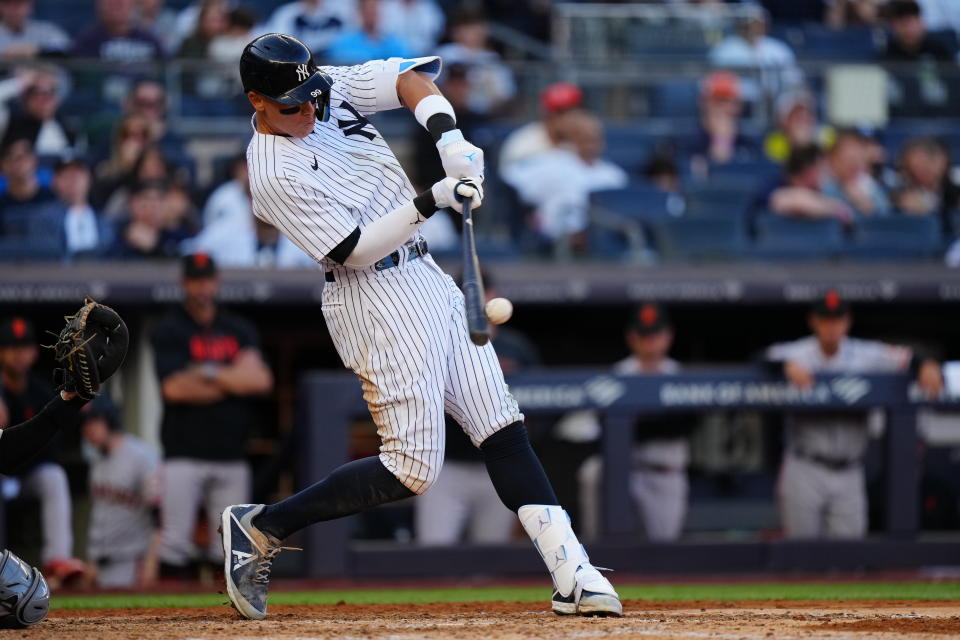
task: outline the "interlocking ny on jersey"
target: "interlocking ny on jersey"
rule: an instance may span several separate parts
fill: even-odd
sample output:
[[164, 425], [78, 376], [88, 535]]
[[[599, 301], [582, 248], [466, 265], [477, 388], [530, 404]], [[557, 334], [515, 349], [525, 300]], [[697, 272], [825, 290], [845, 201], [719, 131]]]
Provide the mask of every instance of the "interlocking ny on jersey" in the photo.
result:
[[364, 227], [376, 219], [410, 201], [416, 193], [392, 151], [366, 114], [402, 107], [395, 87], [399, 74], [415, 70], [435, 79], [442, 64], [438, 57], [376, 60], [349, 67], [324, 66], [320, 69], [333, 78], [330, 100], [330, 119], [326, 122], [316, 121], [312, 133], [303, 138], [259, 134], [253, 120], [254, 134], [247, 151], [254, 215], [280, 230], [317, 262], [329, 266], [333, 263], [325, 256], [359, 226]]

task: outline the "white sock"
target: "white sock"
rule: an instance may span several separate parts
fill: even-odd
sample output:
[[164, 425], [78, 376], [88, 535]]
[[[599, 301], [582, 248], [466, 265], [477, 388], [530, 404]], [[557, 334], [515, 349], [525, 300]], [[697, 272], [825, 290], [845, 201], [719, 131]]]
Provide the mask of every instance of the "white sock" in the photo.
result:
[[526, 532], [543, 558], [557, 591], [564, 597], [570, 596], [575, 587], [575, 573], [581, 565], [589, 563], [589, 558], [572, 529], [569, 516], [562, 507], [554, 505], [523, 505], [518, 511], [518, 515]]

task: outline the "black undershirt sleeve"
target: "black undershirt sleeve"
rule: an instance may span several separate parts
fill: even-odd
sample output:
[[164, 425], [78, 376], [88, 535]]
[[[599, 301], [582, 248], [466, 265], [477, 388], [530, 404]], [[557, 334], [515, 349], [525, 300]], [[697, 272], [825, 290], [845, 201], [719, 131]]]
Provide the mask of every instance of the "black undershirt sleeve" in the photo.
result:
[[86, 402], [77, 398], [66, 402], [58, 396], [51, 401], [36, 415], [23, 423], [4, 429], [0, 441], [0, 473], [9, 475], [25, 464], [51, 440], [61, 428], [76, 425], [80, 411]]
[[347, 259], [356, 247], [359, 241], [361, 233], [359, 226], [327, 254], [327, 257], [341, 265], [343, 265]]

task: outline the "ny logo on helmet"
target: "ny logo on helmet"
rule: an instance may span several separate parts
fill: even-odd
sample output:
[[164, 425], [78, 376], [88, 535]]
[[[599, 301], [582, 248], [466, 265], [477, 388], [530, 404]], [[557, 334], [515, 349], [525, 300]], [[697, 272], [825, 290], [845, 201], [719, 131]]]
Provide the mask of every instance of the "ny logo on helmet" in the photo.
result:
[[307, 79], [310, 74], [305, 63], [298, 65], [296, 70], [298, 77], [298, 81], [303, 81]]

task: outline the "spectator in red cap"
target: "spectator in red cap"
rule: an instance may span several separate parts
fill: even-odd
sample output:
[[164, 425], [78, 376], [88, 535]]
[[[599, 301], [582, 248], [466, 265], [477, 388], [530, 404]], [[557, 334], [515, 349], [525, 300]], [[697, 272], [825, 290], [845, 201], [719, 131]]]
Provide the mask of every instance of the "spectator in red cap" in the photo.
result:
[[736, 75], [728, 71], [713, 71], [701, 82], [700, 101], [700, 133], [691, 150], [692, 171], [696, 174], [705, 175], [711, 165], [720, 165], [753, 159], [757, 154], [757, 145], [741, 132], [739, 122], [743, 106], [740, 80]]
[[502, 146], [499, 160], [502, 169], [514, 163], [556, 147], [564, 138], [569, 127], [569, 115], [582, 107], [583, 97], [582, 91], [575, 85], [567, 82], [557, 82], [546, 87], [541, 94], [542, 119], [527, 124], [513, 131], [505, 140]]
[[572, 113], [568, 135], [571, 148], [556, 147], [504, 168], [502, 174], [504, 181], [515, 189], [521, 201], [535, 209], [527, 222], [542, 248], [558, 257], [562, 257], [570, 253], [582, 254], [588, 249], [589, 197], [591, 192], [626, 187], [629, 178], [622, 168], [602, 157], [605, 144], [602, 124], [597, 117], [584, 111]]
[[[867, 446], [868, 434], [866, 416], [849, 413], [806, 413], [787, 416], [787, 440], [780, 477], [779, 492], [782, 525], [787, 538], [861, 538], [867, 532], [867, 502], [862, 459]], [[849, 337], [852, 320], [850, 305], [836, 290], [830, 290], [815, 302], [807, 319], [813, 335], [789, 342], [774, 344], [767, 350], [766, 359], [780, 365], [788, 381], [801, 389], [813, 389], [816, 374], [859, 374], [893, 372], [909, 372], [917, 378], [918, 385], [932, 398], [941, 392], [943, 383], [940, 365], [936, 360], [919, 358], [910, 348]]]

